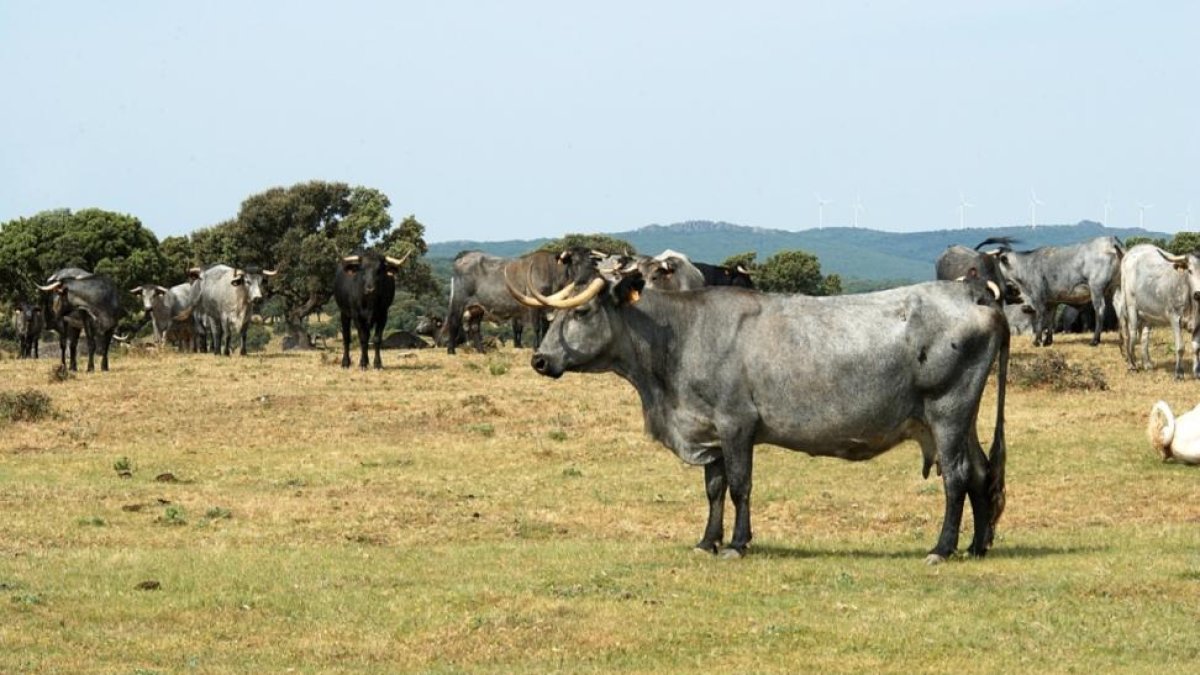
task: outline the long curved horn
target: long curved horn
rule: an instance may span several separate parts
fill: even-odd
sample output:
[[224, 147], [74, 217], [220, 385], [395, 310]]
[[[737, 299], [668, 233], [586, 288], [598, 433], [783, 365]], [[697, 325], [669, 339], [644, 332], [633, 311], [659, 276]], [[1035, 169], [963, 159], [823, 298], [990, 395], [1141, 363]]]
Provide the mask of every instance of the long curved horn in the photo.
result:
[[999, 301], [1001, 298], [1001, 291], [998, 285], [994, 282], [990, 280], [987, 280], [986, 283], [988, 287], [994, 295], [995, 300]]
[[570, 298], [559, 300], [541, 296], [534, 288], [529, 289], [539, 301], [548, 306], [557, 309], [565, 310], [574, 308], [582, 305], [590, 301], [599, 294], [607, 284], [606, 280], [601, 277], [595, 277], [580, 294]]
[[140, 286], [129, 289], [129, 292], [136, 295], [136, 294], [140, 294], [142, 292], [142, 288], [143, 287]]
[[353, 264], [359, 264], [361, 261], [361, 256], [357, 255], [347, 255], [342, 258], [342, 263]]
[[61, 281], [56, 281], [55, 283], [45, 286], [35, 284], [40, 291], [47, 292], [57, 291], [62, 285]]
[[522, 293], [513, 286], [507, 275], [507, 266], [503, 270], [504, 282], [511, 295], [522, 305], [530, 308], [539, 309], [544, 309], [546, 306], [535, 299], [528, 296]]
[[1169, 262], [1176, 264], [1183, 264], [1187, 262], [1187, 256], [1185, 255], [1170, 254], [1160, 249], [1157, 249], [1160, 255]]
[[409, 250], [403, 257], [399, 259], [389, 256], [385, 256], [386, 262], [397, 268], [403, 265], [406, 260], [410, 257], [413, 251]]
[[265, 269], [261, 271], [262, 275], [267, 277], [271, 277], [275, 276], [278, 272], [278, 270], [265, 270]]
[[[571, 282], [558, 291], [546, 297], [547, 300], [556, 301], [564, 300], [569, 297], [571, 293], [575, 290], [576, 286], [575, 282]], [[531, 290], [535, 289], [533, 285], [529, 283], [528, 288]]]

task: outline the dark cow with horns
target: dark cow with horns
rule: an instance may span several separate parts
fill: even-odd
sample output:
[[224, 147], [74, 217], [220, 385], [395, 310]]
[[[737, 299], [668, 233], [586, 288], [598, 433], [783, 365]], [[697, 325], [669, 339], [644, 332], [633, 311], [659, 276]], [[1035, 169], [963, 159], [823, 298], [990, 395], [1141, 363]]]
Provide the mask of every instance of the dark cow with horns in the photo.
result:
[[357, 329], [361, 352], [359, 367], [365, 371], [368, 366], [368, 347], [370, 335], [374, 331], [374, 369], [382, 369], [380, 352], [382, 335], [387, 319], [388, 310], [395, 297], [396, 286], [394, 276], [410, 255], [411, 251], [399, 259], [374, 252], [363, 252], [345, 256], [340, 260], [335, 273], [334, 295], [340, 311], [343, 346], [342, 368], [349, 368], [351, 364], [350, 353], [350, 329], [352, 321]]
[[[631, 383], [640, 394], [647, 431], [689, 464], [704, 465], [709, 516], [697, 549], [717, 554], [723, 542], [723, 509], [727, 490], [735, 507], [733, 536], [722, 556], [741, 557], [752, 540], [750, 504], [754, 444], [769, 443], [819, 456], [867, 461], [909, 438], [918, 441], [925, 458], [925, 475], [936, 460], [944, 473], [945, 509], [940, 537], [925, 561], [935, 565], [956, 552], [965, 498], [970, 498], [975, 533], [968, 552], [982, 557], [992, 545], [995, 526], [1003, 510], [1005, 489], [1004, 399], [1010, 332], [993, 290], [980, 281], [933, 282], [869, 294], [833, 297], [770, 295], [739, 289], [706, 289], [689, 292], [662, 292], [646, 289], [639, 273], [615, 281], [596, 277], [576, 296], [572, 284], [552, 297], [521, 297], [524, 303], [540, 302], [558, 311], [531, 363], [539, 374], [557, 378], [567, 371], [614, 372]], [[975, 428], [980, 404], [991, 366], [999, 358], [996, 423], [990, 458], [984, 454]]]

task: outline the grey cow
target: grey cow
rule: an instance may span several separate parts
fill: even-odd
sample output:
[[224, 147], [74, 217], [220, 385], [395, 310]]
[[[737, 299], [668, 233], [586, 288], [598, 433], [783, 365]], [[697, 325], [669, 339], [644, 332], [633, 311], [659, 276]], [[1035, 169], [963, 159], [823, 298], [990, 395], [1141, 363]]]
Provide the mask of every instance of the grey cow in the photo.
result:
[[[1033, 329], [1033, 344], [1049, 346], [1053, 340], [1053, 311], [1057, 304], [1080, 305], [1090, 301], [1098, 317], [1104, 316], [1108, 301], [1120, 280], [1120, 263], [1125, 251], [1115, 237], [1107, 236], [1064, 247], [1049, 246], [1023, 252], [1013, 251], [1006, 248], [994, 252], [1005, 279], [1015, 285], [1034, 314]], [[1100, 342], [1101, 322], [1097, 320], [1091, 344], [1096, 346]]]
[[[198, 288], [193, 291], [194, 297], [191, 313], [197, 315], [204, 328], [205, 334], [211, 338], [212, 354], [231, 356], [234, 336], [240, 336], [241, 342], [239, 353], [246, 356], [246, 336], [254, 306], [264, 298], [265, 280], [277, 273], [273, 270], [242, 269], [220, 264], [201, 270], [193, 268], [192, 272], [199, 274]], [[189, 317], [188, 311], [177, 317], [182, 320]]]
[[110, 280], [103, 276], [93, 275], [77, 268], [66, 268], [53, 274], [48, 285], [38, 285], [40, 290], [51, 294], [51, 313], [48, 321], [60, 334], [61, 357], [63, 366], [68, 366], [68, 351], [70, 371], [77, 370], [76, 354], [79, 335], [82, 330], [85, 334], [89, 350], [87, 371], [94, 371], [94, 356], [99, 348], [101, 355], [101, 371], [108, 371], [108, 353], [118, 320], [123, 314], [116, 288]]
[[187, 309], [192, 306], [194, 292], [199, 289], [198, 279], [176, 285], [169, 288], [154, 284], [145, 284], [130, 289], [131, 293], [140, 298], [143, 310], [152, 323], [156, 345], [161, 347], [166, 339], [172, 334], [192, 332], [185, 327], [176, 324], [191, 324], [191, 318], [180, 319], [176, 317], [187, 316]]
[[1121, 264], [1120, 302], [1115, 302], [1119, 309], [1120, 331], [1130, 370], [1137, 370], [1135, 346], [1140, 336], [1142, 344], [1142, 369], [1149, 369], [1152, 365], [1149, 352], [1149, 333], [1151, 325], [1168, 325], [1173, 332], [1175, 351], [1175, 378], [1183, 378], [1182, 360], [1184, 348], [1182, 332], [1185, 327], [1190, 329], [1194, 377], [1200, 378], [1200, 258], [1196, 254], [1178, 255], [1170, 254], [1149, 243], [1132, 247], [1126, 254]]
[[[814, 455], [869, 460], [909, 438], [919, 441], [925, 458], [925, 474], [936, 460], [944, 474], [945, 510], [941, 533], [926, 562], [940, 563], [956, 551], [965, 498], [969, 497], [975, 521], [971, 554], [982, 557], [992, 545], [995, 525], [1004, 508], [1005, 449], [1003, 412], [1010, 329], [991, 291], [980, 282], [933, 282], [869, 294], [833, 297], [775, 295], [734, 288], [679, 292], [648, 291], [639, 274], [617, 280], [595, 279], [578, 296], [538, 298], [559, 310], [531, 363], [537, 373], [556, 378], [568, 371], [615, 373], [630, 382], [640, 395], [646, 430], [688, 464], [704, 465], [709, 516], [697, 549], [717, 553], [723, 541], [723, 509], [727, 490], [735, 507], [733, 536], [722, 556], [739, 557], [751, 542], [750, 500], [754, 444], [769, 443]], [[990, 368], [999, 359], [996, 421], [990, 458], [983, 453], [975, 422]]]

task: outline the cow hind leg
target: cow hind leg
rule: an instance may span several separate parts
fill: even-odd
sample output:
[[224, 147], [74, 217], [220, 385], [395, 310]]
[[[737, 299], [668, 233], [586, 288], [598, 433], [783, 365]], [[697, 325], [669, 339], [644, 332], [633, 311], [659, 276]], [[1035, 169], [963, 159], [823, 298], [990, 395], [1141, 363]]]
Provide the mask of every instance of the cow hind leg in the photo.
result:
[[989, 463], [975, 434], [972, 432], [968, 445], [969, 458], [968, 463], [967, 492], [972, 509], [974, 533], [968, 552], [973, 557], [984, 557], [991, 546], [994, 534], [993, 501], [991, 491], [991, 477], [989, 471]]
[[[964, 505], [972, 480], [969, 442], [969, 435], [963, 425], [944, 423], [932, 429], [938, 452], [942, 472], [945, 500], [943, 523], [937, 542], [926, 558], [926, 564], [937, 564], [946, 560], [957, 552]], [[973, 509], [978, 496], [972, 496]], [[990, 509], [988, 509], [988, 520], [990, 523]], [[987, 479], [985, 472], [981, 479]]]
[[727, 487], [727, 479], [723, 459], [718, 458], [714, 461], [704, 465], [705, 483], [705, 489], [708, 502], [708, 520], [702, 538], [694, 547], [696, 551], [712, 554], [717, 553], [723, 541], [723, 511]]
[[753, 445], [752, 434], [739, 430], [722, 434], [722, 453], [730, 497], [735, 510], [733, 534], [729, 546], [720, 554], [723, 558], [740, 558], [745, 554], [753, 537], [751, 524], [750, 497], [752, 489]]

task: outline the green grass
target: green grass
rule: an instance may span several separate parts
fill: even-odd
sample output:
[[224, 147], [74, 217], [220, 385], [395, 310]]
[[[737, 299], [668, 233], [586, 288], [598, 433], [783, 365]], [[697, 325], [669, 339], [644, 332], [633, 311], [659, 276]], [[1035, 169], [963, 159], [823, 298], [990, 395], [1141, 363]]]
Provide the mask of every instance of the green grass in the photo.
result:
[[[1196, 469], [1157, 461], [1143, 438], [1146, 411], [1160, 397], [1178, 409], [1199, 399], [1196, 382], [1174, 383], [1167, 369], [1129, 375], [1110, 336], [1098, 350], [1069, 337], [1056, 346], [1068, 363], [1101, 369], [1106, 391], [1010, 386], [1008, 507], [989, 557], [926, 567], [921, 560], [936, 538], [943, 509], [940, 484], [920, 479], [920, 452], [911, 443], [868, 463], [837, 462], [763, 447], [756, 453], [754, 543], [747, 559], [731, 562], [693, 553], [705, 515], [701, 473], [642, 435], [640, 406], [630, 386], [611, 375], [539, 379], [526, 365], [528, 352], [511, 352], [512, 368], [497, 378], [489, 366], [497, 357], [423, 352], [402, 363], [386, 355], [384, 372], [344, 371], [316, 354], [220, 359], [205, 354], [114, 358], [110, 374], [84, 374], [54, 387], [54, 416], [7, 424], [0, 439], [0, 672], [550, 672], [1166, 672], [1200, 660], [1200, 540]], [[46, 363], [0, 360], [0, 376], [14, 391], [43, 385]], [[980, 436], [990, 439], [995, 390], [989, 389], [981, 411]], [[1019, 336], [1014, 361], [1032, 362], [1038, 354]], [[167, 471], [187, 480], [156, 482]]]

